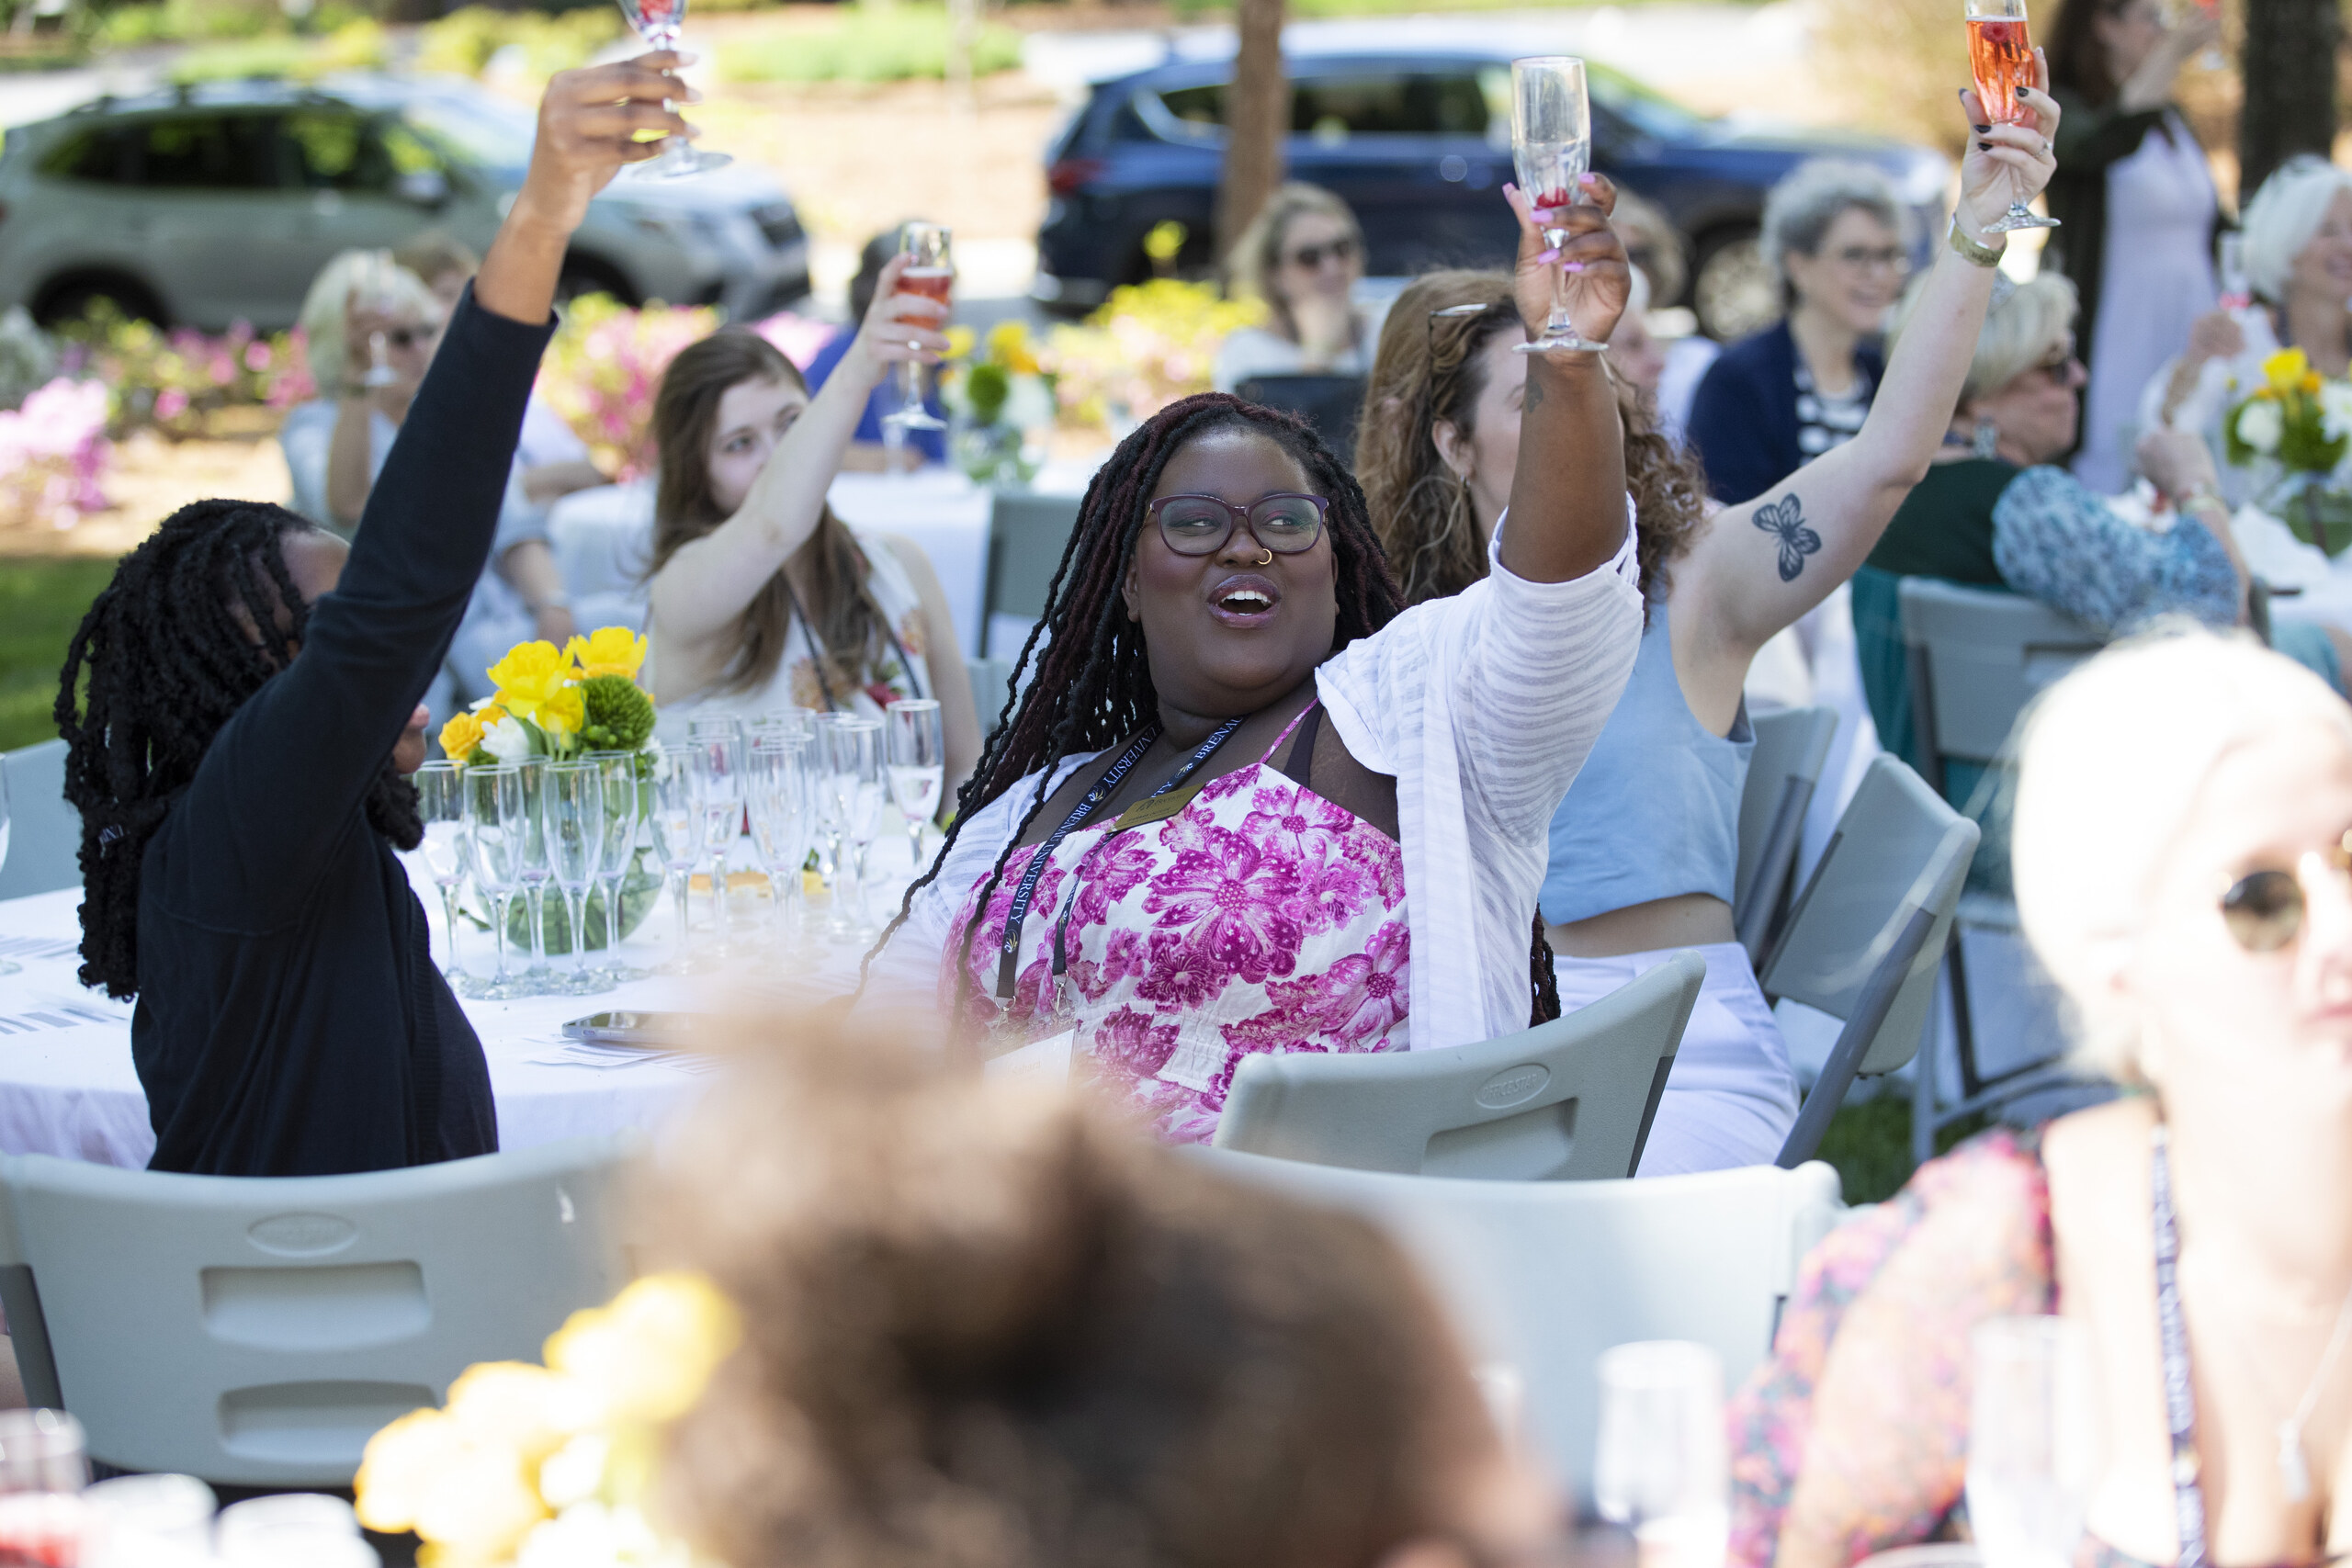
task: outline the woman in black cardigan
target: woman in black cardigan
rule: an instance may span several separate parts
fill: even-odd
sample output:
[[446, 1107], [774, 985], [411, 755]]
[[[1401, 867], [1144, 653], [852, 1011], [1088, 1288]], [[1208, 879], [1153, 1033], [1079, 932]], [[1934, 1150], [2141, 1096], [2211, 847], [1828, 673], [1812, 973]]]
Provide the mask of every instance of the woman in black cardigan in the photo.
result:
[[423, 694], [446, 652], [487, 557], [567, 244], [594, 196], [621, 166], [660, 152], [634, 133], [689, 130], [662, 101], [683, 91], [664, 71], [683, 57], [662, 53], [554, 77], [543, 100], [529, 172], [468, 297], [459, 303], [350, 547], [273, 504], [213, 501], [185, 507], [123, 561], [77, 631], [63, 672], [56, 716], [70, 747], [65, 794], [83, 815], [83, 982], [137, 998], [131, 1043], [158, 1143], [150, 1168], [245, 1176], [323, 1174], [401, 1167], [495, 1151], [495, 1111], [481, 1043], [429, 956], [425, 916], [392, 851], [419, 841], [415, 795], [406, 777], [424, 758]]

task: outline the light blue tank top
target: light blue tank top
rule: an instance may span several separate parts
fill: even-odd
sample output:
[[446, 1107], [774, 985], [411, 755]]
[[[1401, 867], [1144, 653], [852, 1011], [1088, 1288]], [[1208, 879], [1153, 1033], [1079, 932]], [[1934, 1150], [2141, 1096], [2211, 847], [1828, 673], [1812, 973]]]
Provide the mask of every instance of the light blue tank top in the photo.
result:
[[1704, 892], [1731, 903], [1737, 870], [1737, 817], [1755, 739], [1743, 700], [1727, 738], [1710, 733], [1690, 710], [1674, 668], [1667, 602], [1654, 600], [1629, 683], [1551, 825], [1549, 864], [1540, 901], [1545, 922], [1558, 925], [1668, 897]]

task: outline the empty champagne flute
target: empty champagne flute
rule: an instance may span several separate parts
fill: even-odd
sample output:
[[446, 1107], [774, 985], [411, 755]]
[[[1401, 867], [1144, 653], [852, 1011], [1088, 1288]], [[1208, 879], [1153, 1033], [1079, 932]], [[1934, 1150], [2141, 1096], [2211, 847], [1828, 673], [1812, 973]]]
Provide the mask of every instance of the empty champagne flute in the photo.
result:
[[1601, 1399], [1595, 1461], [1594, 1496], [1602, 1517], [1634, 1532], [1642, 1568], [1723, 1568], [1728, 1536], [1728, 1461], [1720, 1359], [1707, 1346], [1679, 1341], [1646, 1341], [1617, 1346], [1598, 1359]]
[[445, 914], [446, 947], [442, 975], [456, 995], [471, 996], [477, 982], [462, 969], [458, 957], [458, 893], [465, 873], [466, 804], [462, 785], [462, 765], [445, 759], [425, 762], [412, 778], [417, 790], [424, 833], [423, 852], [433, 880], [441, 892]]
[[[1590, 112], [1584, 61], [1566, 56], [1538, 56], [1512, 62], [1512, 125], [1514, 166], [1521, 189], [1533, 208], [1551, 210], [1555, 220], [1543, 228], [1547, 245], [1556, 254], [1571, 237], [1568, 230], [1556, 220], [1566, 209], [1580, 200], [1581, 182], [1590, 166]], [[1554, 299], [1543, 334], [1519, 346], [1519, 352], [1600, 352], [1607, 345], [1585, 339], [1576, 329], [1567, 300], [1566, 260], [1554, 260]]]
[[877, 720], [850, 717], [830, 728], [828, 772], [854, 871], [842, 881], [854, 885], [854, 892], [837, 893], [833, 931], [838, 934], [864, 942], [876, 934], [865, 895], [867, 851], [879, 830], [885, 790], [882, 759], [882, 724]]
[[707, 967], [692, 951], [689, 919], [690, 881], [702, 842], [700, 816], [695, 795], [694, 751], [688, 745], [663, 745], [652, 766], [651, 805], [648, 818], [656, 852], [662, 860], [673, 891], [676, 953], [653, 971], [662, 975], [695, 974]]
[[[911, 220], [901, 227], [899, 254], [910, 259], [895, 285], [898, 292], [921, 295], [947, 306], [951, 300], [954, 276], [950, 254], [950, 231], [941, 225]], [[906, 360], [896, 367], [900, 400], [899, 408], [884, 417], [884, 423], [900, 429], [943, 430], [945, 424], [924, 407], [924, 366]], [[933, 324], [944, 331], [945, 317], [942, 318]]]
[[481, 999], [513, 1000], [534, 994], [533, 989], [512, 974], [508, 955], [509, 921], [528, 834], [520, 769], [513, 764], [468, 766], [462, 773], [468, 858], [476, 886], [491, 904], [497, 954], [495, 974], [488, 984], [477, 984], [471, 993]]
[[769, 732], [760, 735], [752, 744], [747, 784], [753, 837], [769, 876], [773, 907], [780, 940], [793, 934], [794, 927], [786, 911], [799, 905], [798, 886], [808, 850], [809, 820], [809, 784], [808, 761], [812, 744], [806, 735]]
[[839, 807], [840, 797], [831, 786], [831, 735], [833, 728], [852, 716], [831, 710], [810, 715], [812, 791], [814, 812], [812, 843], [819, 856], [819, 874], [830, 891], [834, 889], [840, 875], [844, 826]]
[[597, 878], [605, 829], [603, 764], [589, 759], [550, 762], [545, 769], [541, 791], [541, 823], [552, 879], [564, 897], [571, 962], [567, 973], [549, 980], [550, 994], [579, 996], [610, 990], [610, 983], [591, 972], [585, 958], [585, 898]]
[[725, 956], [729, 911], [729, 857], [744, 827], [743, 745], [741, 723], [732, 716], [715, 716], [693, 721], [689, 728], [695, 793], [700, 818], [704, 854], [709, 858], [713, 916], [713, 955]]
[[597, 972], [615, 985], [646, 978], [645, 972], [625, 964], [618, 951], [623, 933], [625, 882], [633, 863], [643, 804], [636, 753], [618, 751], [587, 752], [587, 760], [597, 762], [603, 771], [606, 831], [598, 862], [605, 897], [604, 961]]
[[924, 831], [937, 815], [944, 780], [944, 739], [941, 705], [936, 700], [918, 699], [895, 702], [885, 713], [889, 794], [908, 820], [912, 870], [919, 874], [924, 864], [922, 843]]
[[[369, 252], [366, 269], [366, 307], [375, 319], [380, 320], [395, 307], [386, 269], [390, 264], [386, 252]], [[379, 328], [369, 333], [370, 367], [362, 378], [362, 386], [372, 389], [392, 385], [398, 378], [388, 359], [386, 333]]]
[[[619, 0], [621, 9], [634, 30], [653, 51], [675, 51], [686, 9], [686, 0]], [[669, 137], [662, 156], [639, 166], [639, 177], [671, 178], [685, 176], [727, 165], [733, 161], [729, 155], [699, 150], [681, 137]], [[675, 101], [664, 99], [664, 109], [675, 108]]]
[[1970, 1444], [1965, 1483], [1970, 1526], [1988, 1568], [2064, 1568], [2073, 1562], [2101, 1456], [2092, 1352], [2086, 1329], [2079, 1323], [2052, 1315], [1991, 1318], [1972, 1333], [1973, 1379]]
[[[2018, 101], [2017, 89], [2034, 86], [2036, 65], [2030, 39], [2026, 0], [1966, 0], [1966, 22], [1974, 85], [1984, 109], [1994, 122], [2034, 128], [2039, 121], [2032, 110]], [[1988, 234], [2061, 226], [2059, 220], [2035, 214], [2026, 206], [2021, 188], [2007, 213], [1985, 229]]]
[[553, 994], [553, 974], [545, 955], [544, 894], [551, 876], [540, 804], [548, 761], [543, 757], [529, 757], [515, 763], [521, 782], [518, 876], [526, 904], [530, 946], [530, 964], [521, 976], [533, 996]]

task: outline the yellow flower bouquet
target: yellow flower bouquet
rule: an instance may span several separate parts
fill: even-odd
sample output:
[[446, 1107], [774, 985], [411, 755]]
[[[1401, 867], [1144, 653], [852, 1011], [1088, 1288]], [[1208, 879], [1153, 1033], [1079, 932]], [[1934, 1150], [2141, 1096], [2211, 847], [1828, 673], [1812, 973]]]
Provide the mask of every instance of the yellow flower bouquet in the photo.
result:
[[2261, 473], [2261, 507], [2284, 521], [2299, 538], [2334, 555], [2352, 544], [2352, 498], [2334, 479], [2352, 446], [2352, 382], [2326, 379], [2313, 370], [2304, 351], [2290, 347], [2269, 356], [2262, 364], [2263, 380], [2228, 412], [2223, 423], [2225, 455], [2231, 465]]
[[379, 1430], [368, 1444], [355, 1483], [359, 1518], [370, 1530], [413, 1531], [422, 1539], [419, 1568], [573, 1568], [589, 1563], [640, 1568], [698, 1568], [693, 1552], [662, 1535], [645, 1510], [658, 1468], [662, 1429], [695, 1404], [714, 1371], [741, 1338], [733, 1304], [700, 1275], [650, 1275], [628, 1286], [606, 1306], [576, 1312], [544, 1346], [545, 1367], [520, 1362], [482, 1363], [468, 1369], [450, 1386], [445, 1407], [415, 1411]]
[[1053, 376], [1044, 369], [1022, 321], [999, 322], [979, 341], [968, 328], [950, 328], [949, 370], [943, 378], [943, 398], [960, 423], [954, 446], [956, 461], [976, 482], [1026, 483], [1042, 463], [1042, 451], [1029, 440], [1030, 433], [1049, 427], [1057, 416]]

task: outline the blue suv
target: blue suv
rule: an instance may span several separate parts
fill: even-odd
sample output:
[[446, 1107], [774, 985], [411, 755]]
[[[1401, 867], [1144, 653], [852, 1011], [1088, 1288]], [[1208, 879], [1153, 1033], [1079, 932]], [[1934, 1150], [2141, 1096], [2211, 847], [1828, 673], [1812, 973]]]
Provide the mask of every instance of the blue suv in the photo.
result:
[[[1328, 187], [1350, 202], [1366, 235], [1368, 274], [1404, 276], [1433, 266], [1503, 265], [1512, 253], [1516, 231], [1497, 188], [1510, 176], [1509, 54], [1490, 49], [1311, 51], [1295, 34], [1285, 44], [1293, 107], [1285, 152], [1289, 177]], [[1112, 288], [1150, 276], [1144, 235], [1171, 219], [1188, 232], [1179, 271], [1206, 271], [1232, 63], [1228, 48], [1220, 57], [1180, 59], [1098, 85], [1047, 150], [1049, 207], [1039, 234], [1035, 299], [1048, 309], [1077, 313], [1100, 304]], [[1939, 152], [1855, 132], [1748, 128], [1695, 114], [1621, 73], [1589, 64], [1595, 167], [1659, 207], [1685, 237], [1692, 265], [1686, 297], [1704, 331], [1736, 337], [1778, 314], [1756, 243], [1765, 193], [1797, 163], [1824, 154], [1860, 158], [1886, 169], [1903, 200], [1924, 214], [1923, 243], [1939, 216], [1952, 166]]]

